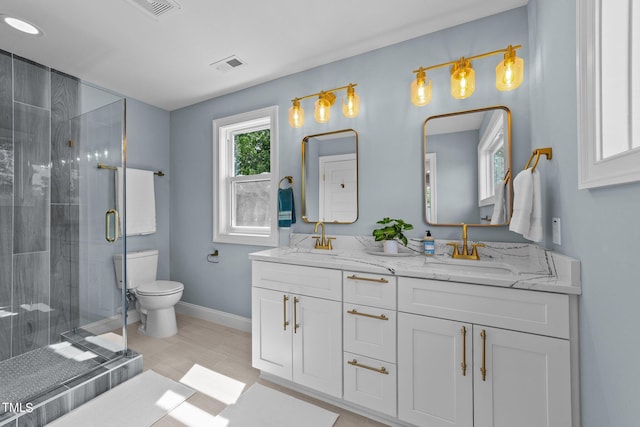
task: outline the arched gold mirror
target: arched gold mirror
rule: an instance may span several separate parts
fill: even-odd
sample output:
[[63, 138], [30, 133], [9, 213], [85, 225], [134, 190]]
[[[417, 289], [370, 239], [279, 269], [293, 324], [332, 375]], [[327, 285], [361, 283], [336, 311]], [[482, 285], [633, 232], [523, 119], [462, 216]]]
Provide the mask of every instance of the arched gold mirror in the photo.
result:
[[350, 223], [357, 221], [358, 215], [358, 133], [352, 129], [336, 131], [306, 136], [302, 141], [302, 217], [305, 222]]
[[451, 226], [463, 223], [474, 226], [507, 225], [511, 217], [513, 196], [511, 175], [512, 167], [511, 120], [510, 110], [503, 106], [490, 107], [433, 116], [426, 119], [423, 126], [424, 144], [424, 197], [425, 219], [429, 224]]

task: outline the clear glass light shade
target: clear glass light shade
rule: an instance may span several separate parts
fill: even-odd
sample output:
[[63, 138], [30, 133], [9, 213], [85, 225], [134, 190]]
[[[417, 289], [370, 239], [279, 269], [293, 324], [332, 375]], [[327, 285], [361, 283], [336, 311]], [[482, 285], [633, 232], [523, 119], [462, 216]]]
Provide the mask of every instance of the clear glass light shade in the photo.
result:
[[325, 123], [329, 121], [330, 117], [330, 112], [331, 104], [325, 97], [321, 95], [315, 103], [314, 118], [319, 123]]
[[288, 120], [291, 127], [296, 128], [301, 128], [304, 124], [304, 109], [300, 107], [299, 101], [294, 101], [293, 106], [289, 108]]
[[451, 76], [451, 95], [457, 99], [464, 99], [472, 95], [475, 89], [475, 73], [469, 61], [462, 60], [452, 67]]
[[343, 113], [345, 117], [350, 118], [354, 118], [359, 114], [360, 104], [360, 99], [358, 95], [351, 89], [347, 94], [343, 101], [342, 108]]
[[432, 98], [432, 82], [430, 79], [426, 81], [426, 77], [422, 77], [418, 76], [411, 84], [410, 86], [411, 102], [416, 106], [422, 106], [426, 105], [430, 103]]
[[506, 58], [497, 65], [496, 70], [496, 88], [501, 91], [509, 91], [515, 89], [520, 86], [523, 80], [524, 72], [524, 59], [515, 56], [515, 51], [513, 56]]

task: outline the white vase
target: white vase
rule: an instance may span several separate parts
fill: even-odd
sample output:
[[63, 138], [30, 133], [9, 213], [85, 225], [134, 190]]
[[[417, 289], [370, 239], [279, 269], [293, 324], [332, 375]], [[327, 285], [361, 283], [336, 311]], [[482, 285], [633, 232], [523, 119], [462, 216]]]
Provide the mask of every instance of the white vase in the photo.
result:
[[395, 254], [398, 253], [398, 242], [395, 240], [384, 240], [383, 243], [383, 249], [384, 253], [391, 253]]

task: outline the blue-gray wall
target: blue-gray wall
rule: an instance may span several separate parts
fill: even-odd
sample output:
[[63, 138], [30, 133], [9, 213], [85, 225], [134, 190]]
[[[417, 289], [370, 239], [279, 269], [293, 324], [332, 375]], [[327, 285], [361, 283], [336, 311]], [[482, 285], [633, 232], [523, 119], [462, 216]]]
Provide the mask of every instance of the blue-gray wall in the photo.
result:
[[[548, 248], [579, 258], [582, 263], [582, 282], [583, 294], [580, 299], [580, 340], [582, 407], [582, 427], [638, 426], [637, 406], [640, 386], [640, 365], [637, 361], [640, 343], [636, 329], [639, 322], [640, 281], [638, 277], [638, 243], [640, 232], [637, 223], [640, 212], [640, 182], [590, 190], [578, 190], [578, 143], [576, 97], [576, 6], [574, 0], [529, 0], [529, 22], [538, 30], [532, 33], [531, 58], [532, 100], [532, 147], [552, 146], [554, 158], [543, 171], [545, 194], [544, 198], [545, 242]], [[562, 246], [552, 245], [551, 220], [554, 216], [562, 219]]]
[[[519, 54], [528, 59], [527, 9], [515, 10], [272, 81], [264, 84], [171, 112], [171, 277], [185, 283], [184, 301], [250, 318], [250, 264], [246, 255], [264, 247], [258, 247], [212, 243], [212, 120], [272, 105], [279, 105], [280, 137], [280, 176], [292, 175], [299, 184], [301, 171], [300, 141], [307, 135], [348, 128], [354, 128], [359, 134], [359, 220], [353, 225], [327, 225], [327, 232], [334, 235], [347, 234], [370, 235], [376, 221], [385, 216], [401, 217], [415, 226], [414, 237], [421, 237], [427, 227], [424, 217], [423, 194], [422, 125], [427, 116], [495, 105], [506, 105], [513, 112], [515, 165], [524, 165], [530, 152], [529, 110], [529, 89], [527, 80], [516, 92], [498, 92], [494, 86], [496, 59], [477, 61], [474, 65], [476, 72], [476, 94], [465, 100], [454, 100], [449, 94], [449, 75], [446, 69], [433, 71], [434, 96], [431, 104], [423, 108], [414, 108], [409, 99], [409, 87], [414, 76], [411, 71], [419, 67], [505, 47], [509, 44], [522, 44]], [[329, 124], [316, 124], [312, 117], [313, 101], [302, 102], [307, 114], [305, 127], [293, 129], [287, 125], [287, 115], [292, 98], [321, 90], [345, 85], [350, 82], [358, 83], [357, 91], [361, 99], [361, 113], [356, 119], [346, 119], [336, 106]], [[503, 241], [521, 241], [520, 237], [505, 229], [470, 230], [470, 238]], [[460, 228], [431, 228], [435, 238], [459, 238]], [[205, 256], [214, 247], [220, 250], [220, 263], [208, 264]], [[313, 225], [299, 222], [291, 229], [296, 232], [312, 232]], [[287, 243], [288, 230], [281, 230], [281, 242]], [[300, 187], [296, 184], [295, 195], [300, 202]], [[299, 202], [296, 215], [300, 218]]]
[[[212, 244], [212, 119], [272, 105], [280, 106], [280, 175], [291, 175], [300, 183], [300, 142], [305, 135], [352, 127], [359, 132], [360, 218], [354, 225], [328, 225], [329, 234], [369, 234], [381, 216], [400, 216], [417, 227], [413, 236], [421, 236], [425, 227], [422, 204], [422, 123], [427, 116], [494, 105], [505, 105], [512, 110], [514, 167], [516, 172], [524, 166], [533, 148], [551, 146], [555, 150], [553, 160], [540, 162], [539, 168], [543, 176], [545, 247], [581, 259], [583, 294], [580, 298], [580, 319], [582, 426], [589, 427], [638, 425], [635, 409], [640, 381], [640, 365], [634, 360], [640, 349], [635, 327], [640, 317], [636, 306], [640, 296], [636, 267], [638, 227], [633, 226], [640, 212], [640, 183], [590, 190], [578, 190], [576, 83], [575, 0], [530, 0], [528, 6], [300, 73], [172, 112], [170, 116], [171, 200], [171, 278], [185, 282], [184, 301], [250, 318], [250, 266], [246, 255], [262, 247]], [[499, 93], [493, 85], [494, 60], [476, 60], [476, 94], [465, 100], [453, 100], [448, 93], [447, 70], [430, 73], [435, 85], [433, 103], [420, 109], [410, 105], [408, 93], [412, 69], [510, 45], [523, 44], [518, 53], [528, 65], [523, 86], [514, 92]], [[353, 82], [362, 100], [361, 115], [355, 119], [345, 119], [336, 111], [328, 125], [317, 125], [311, 117], [312, 103], [302, 105], [308, 111], [305, 127], [291, 130], [286, 118], [291, 98]], [[504, 227], [469, 231], [471, 239], [499, 241], [523, 241]], [[551, 217], [562, 219], [562, 246], [551, 244]], [[436, 238], [459, 238], [459, 228], [430, 227]], [[207, 264], [205, 255], [214, 247], [220, 249], [220, 264]], [[298, 223], [292, 229], [297, 232], [311, 232], [311, 225]], [[300, 198], [300, 188], [296, 186], [296, 197]], [[287, 231], [280, 240], [286, 244]]]

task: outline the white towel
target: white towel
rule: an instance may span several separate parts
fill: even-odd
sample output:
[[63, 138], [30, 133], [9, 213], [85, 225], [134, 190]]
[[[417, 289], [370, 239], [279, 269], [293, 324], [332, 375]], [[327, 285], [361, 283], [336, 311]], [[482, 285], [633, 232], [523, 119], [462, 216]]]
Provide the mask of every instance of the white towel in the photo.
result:
[[541, 189], [539, 172], [535, 171], [532, 173], [530, 169], [525, 169], [518, 174], [513, 181], [514, 193], [514, 203], [513, 214], [510, 223], [509, 230], [522, 234], [525, 238], [537, 242], [542, 241], [541, 197], [540, 193]]
[[492, 215], [490, 224], [502, 224], [506, 223], [504, 216], [505, 212], [505, 200], [504, 196], [506, 184], [503, 181], [496, 183], [496, 190], [494, 200], [494, 207]]
[[[156, 232], [156, 215], [154, 181], [154, 175], [152, 171], [127, 168], [126, 173], [126, 230], [127, 236], [152, 234]], [[123, 191], [122, 183], [123, 181], [123, 169], [118, 166], [116, 176], [116, 200], [118, 212], [122, 213]]]

